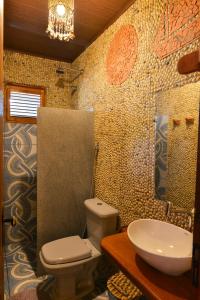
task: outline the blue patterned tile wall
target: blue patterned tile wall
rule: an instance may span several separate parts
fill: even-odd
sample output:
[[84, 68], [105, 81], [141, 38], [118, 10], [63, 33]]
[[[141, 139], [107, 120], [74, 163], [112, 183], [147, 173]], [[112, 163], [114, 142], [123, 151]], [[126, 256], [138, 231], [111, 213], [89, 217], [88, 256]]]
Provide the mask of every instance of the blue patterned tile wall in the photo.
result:
[[4, 207], [4, 218], [9, 218], [13, 215], [17, 220], [17, 225], [14, 227], [6, 226], [5, 231], [5, 244], [13, 243], [13, 242], [25, 244], [23, 242], [36, 240], [36, 183], [37, 161], [36, 157], [37, 137], [37, 126], [33, 124], [5, 123], [4, 132]]

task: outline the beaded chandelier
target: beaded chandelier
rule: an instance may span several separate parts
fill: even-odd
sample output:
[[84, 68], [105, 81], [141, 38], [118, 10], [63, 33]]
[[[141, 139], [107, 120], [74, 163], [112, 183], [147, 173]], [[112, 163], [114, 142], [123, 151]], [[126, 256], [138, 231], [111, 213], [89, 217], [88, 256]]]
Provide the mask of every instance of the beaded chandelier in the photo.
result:
[[72, 0], [49, 0], [48, 5], [49, 12], [48, 23], [48, 27], [46, 31], [51, 39], [58, 39], [61, 41], [67, 41], [67, 42], [71, 40], [75, 37], [74, 32], [74, 1]]

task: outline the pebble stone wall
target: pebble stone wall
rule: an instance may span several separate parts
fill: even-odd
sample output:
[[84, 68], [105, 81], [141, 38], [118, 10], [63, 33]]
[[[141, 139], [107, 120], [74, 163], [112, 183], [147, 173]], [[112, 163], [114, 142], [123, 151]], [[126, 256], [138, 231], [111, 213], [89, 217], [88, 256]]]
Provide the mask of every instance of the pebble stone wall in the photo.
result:
[[[119, 209], [122, 225], [126, 225], [134, 219], [149, 217], [165, 220], [166, 205], [164, 201], [154, 200], [154, 124], [156, 96], [157, 92], [167, 90], [200, 80], [200, 74], [196, 73], [187, 76], [179, 75], [177, 71], [177, 62], [182, 56], [199, 48], [200, 44], [199, 32], [193, 24], [198, 24], [200, 5], [199, 0], [136, 0], [132, 6], [87, 49], [71, 66], [85, 70], [77, 82], [78, 90], [72, 94], [67, 90], [60, 89], [55, 86], [57, 79], [55, 69], [60, 66], [66, 68], [68, 64], [17, 53], [6, 51], [5, 56], [5, 80], [12, 82], [47, 86], [47, 106], [63, 107], [90, 110], [95, 110], [95, 137], [100, 149], [97, 164], [96, 177], [96, 196]], [[136, 58], [127, 79], [116, 85], [109, 81], [107, 71], [108, 55], [111, 44], [116, 33], [125, 25], [133, 26], [137, 37], [137, 47]], [[172, 214], [169, 221], [188, 229], [188, 221], [187, 217]], [[163, 37], [163, 25], [171, 24]], [[181, 15], [182, 11], [186, 12], [190, 11], [190, 15], [185, 18]], [[186, 8], [189, 2], [189, 8], [195, 7], [195, 11]], [[177, 40], [181, 31], [181, 38], [177, 44]], [[159, 33], [163, 42], [159, 44]], [[166, 23], [162, 23], [163, 14]], [[171, 15], [165, 12], [170, 9]], [[175, 30], [172, 28], [175, 23]], [[189, 33], [193, 30], [193, 34]]]
[[[41, 85], [47, 87], [47, 106], [94, 110], [95, 114], [95, 130], [96, 142], [99, 142], [100, 149], [98, 158], [96, 176], [96, 196], [119, 209], [123, 226], [135, 219], [142, 217], [165, 219], [165, 202], [154, 200], [154, 125], [156, 93], [189, 83], [198, 81], [200, 77], [198, 73], [187, 75], [179, 75], [177, 71], [177, 62], [180, 57], [199, 48], [200, 43], [199, 32], [193, 24], [199, 24], [199, 17], [200, 5], [199, 0], [181, 0], [181, 6], [179, 1], [171, 0], [136, 0], [130, 8], [91, 45], [71, 66], [84, 70], [83, 75], [77, 80], [78, 90], [74, 93], [66, 89], [57, 88], [55, 84], [58, 78], [55, 72], [57, 67], [67, 68], [69, 64], [18, 53], [10, 51], [5, 51], [5, 81], [34, 85]], [[137, 38], [137, 48], [134, 63], [126, 80], [116, 85], [109, 81], [107, 70], [109, 48], [117, 32], [127, 25], [134, 28]], [[171, 221], [187, 228], [186, 219], [172, 214]], [[181, 36], [181, 41], [172, 44], [170, 49], [171, 40], [177, 40], [179, 32]], [[183, 6], [185, 11], [190, 11], [186, 18], [182, 17]], [[159, 33], [162, 40], [162, 48], [160, 46], [158, 37]], [[163, 27], [167, 25], [170, 30], [163, 32]], [[170, 15], [166, 13], [170, 9]], [[175, 21], [178, 20], [178, 27]], [[195, 6], [195, 10], [190, 8]]]
[[[96, 179], [96, 195], [103, 200], [119, 209], [122, 222], [124, 225], [135, 219], [142, 217], [155, 217], [159, 219], [165, 219], [166, 204], [161, 201], [154, 200], [154, 136], [155, 96], [158, 91], [163, 91], [192, 82], [200, 80], [200, 74], [196, 73], [188, 75], [179, 75], [177, 71], [177, 63], [180, 57], [199, 48], [200, 40], [195, 34], [192, 41], [187, 39], [175, 49], [168, 49], [166, 57], [166, 50], [163, 57], [159, 57], [155, 52], [155, 41], [162, 17], [169, 2], [174, 4], [179, 1], [147, 0], [136, 0], [132, 6], [111, 26], [73, 63], [73, 67], [84, 68], [84, 73], [78, 84], [78, 91], [73, 96], [73, 101], [78, 109], [95, 110], [95, 124], [96, 142], [99, 142], [100, 149], [97, 166]], [[126, 81], [117, 86], [110, 83], [107, 77], [106, 62], [111, 43], [115, 35], [124, 25], [133, 25], [138, 37], [137, 59]], [[184, 219], [179, 216], [172, 215], [171, 222], [178, 222], [182, 227], [185, 223]], [[179, 5], [173, 18], [178, 18], [182, 11]], [[195, 3], [199, 9], [199, 1], [185, 0], [181, 5], [186, 5], [190, 1]], [[188, 27], [189, 18], [183, 21], [184, 28]]]
[[70, 67], [70, 64], [53, 60], [38, 57], [6, 50], [4, 58], [4, 77], [5, 83], [9, 82], [34, 86], [42, 86], [46, 88], [46, 106], [52, 107], [70, 108], [72, 104], [70, 103], [71, 97], [71, 91], [68, 87], [60, 88], [56, 86], [56, 81], [57, 83], [59, 77], [56, 73], [56, 69], [60, 67], [64, 70], [65, 74], [65, 78], [70, 75], [67, 69]]

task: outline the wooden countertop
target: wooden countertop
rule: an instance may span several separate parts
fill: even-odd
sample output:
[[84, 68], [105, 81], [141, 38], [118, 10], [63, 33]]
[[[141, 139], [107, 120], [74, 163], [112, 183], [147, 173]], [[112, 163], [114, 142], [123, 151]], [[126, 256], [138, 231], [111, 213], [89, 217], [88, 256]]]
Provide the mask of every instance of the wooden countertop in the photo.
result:
[[175, 277], [164, 274], [156, 270], [150, 266], [139, 257], [136, 253], [130, 241], [129, 240], [126, 232], [113, 235], [103, 238], [101, 245], [102, 249], [115, 261], [124, 274], [126, 274], [129, 279], [139, 288], [148, 299], [155, 300], [194, 300], [198, 299], [197, 293], [197, 289], [193, 288], [191, 282], [190, 273]]

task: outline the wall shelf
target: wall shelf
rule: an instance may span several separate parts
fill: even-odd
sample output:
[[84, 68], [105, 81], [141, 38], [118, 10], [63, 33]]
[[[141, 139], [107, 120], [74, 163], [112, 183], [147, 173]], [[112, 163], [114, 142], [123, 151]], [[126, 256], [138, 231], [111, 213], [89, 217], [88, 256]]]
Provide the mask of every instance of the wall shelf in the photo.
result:
[[180, 59], [177, 66], [177, 69], [180, 74], [189, 74], [195, 72], [200, 71], [200, 50], [197, 50], [197, 51], [190, 53], [186, 55], [181, 58]]

